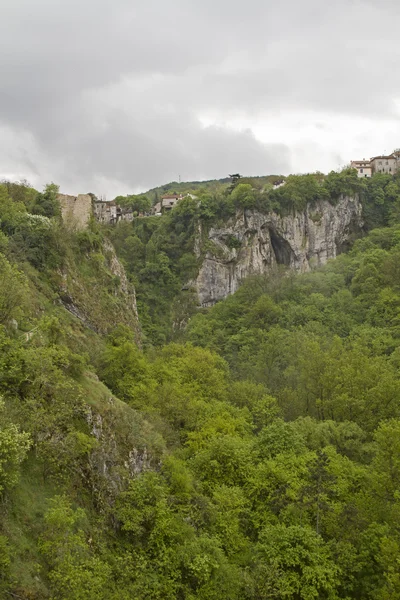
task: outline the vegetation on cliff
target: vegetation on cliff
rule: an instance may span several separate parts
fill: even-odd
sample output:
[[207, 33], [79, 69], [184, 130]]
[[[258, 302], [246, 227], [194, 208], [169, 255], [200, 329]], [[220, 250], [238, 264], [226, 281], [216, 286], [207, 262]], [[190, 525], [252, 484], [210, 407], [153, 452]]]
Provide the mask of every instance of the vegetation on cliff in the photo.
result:
[[[198, 266], [192, 252], [198, 226], [222, 217], [227, 202], [249, 202], [248, 188], [232, 192], [225, 203], [185, 200], [166, 217], [138, 219], [132, 224], [122, 223], [109, 233], [92, 224], [84, 233], [65, 230], [50, 186], [42, 195], [25, 186], [0, 185], [0, 595], [28, 600], [229, 599], [357, 599], [386, 600], [400, 597], [400, 537], [398, 532], [400, 475], [400, 326], [400, 232], [397, 215], [399, 194], [397, 179], [378, 176], [361, 185], [368, 234], [357, 241], [351, 251], [313, 273], [291, 276], [278, 270], [266, 278], [250, 278], [235, 295], [181, 324], [177, 341], [166, 344], [168, 328], [185, 317], [172, 305]], [[138, 332], [130, 291], [123, 286], [106, 238], [110, 234], [132, 280], [136, 283], [148, 342], [144, 351], [137, 346]], [[315, 185], [307, 178], [298, 189], [306, 194]], [[331, 176], [331, 199], [339, 192]]]
[[[190, 283], [197, 275], [206, 251], [221, 252], [208, 238], [208, 232], [211, 227], [225, 226], [228, 220], [244, 210], [255, 210], [265, 214], [272, 211], [282, 215], [292, 214], [296, 211], [310, 210], [313, 219], [313, 208], [318, 200], [326, 200], [335, 205], [341, 195], [358, 196], [362, 202], [364, 228], [353, 236], [360, 236], [377, 227], [384, 227], [397, 222], [400, 217], [400, 175], [375, 174], [372, 179], [359, 179], [355, 169], [346, 169], [339, 173], [332, 172], [326, 176], [322, 174], [292, 175], [286, 178], [285, 185], [274, 189], [269, 178], [241, 178], [229, 187], [227, 179], [223, 187], [205, 187], [196, 189], [197, 198], [185, 198], [171, 211], [160, 217], [149, 217], [142, 219], [135, 219], [133, 223], [121, 222], [115, 227], [110, 227], [108, 233], [137, 291], [138, 309], [146, 343], [160, 345], [174, 339], [179, 339], [188, 320], [196, 311], [196, 300], [190, 290]], [[226, 240], [228, 247], [240, 247], [240, 242], [235, 238]]]

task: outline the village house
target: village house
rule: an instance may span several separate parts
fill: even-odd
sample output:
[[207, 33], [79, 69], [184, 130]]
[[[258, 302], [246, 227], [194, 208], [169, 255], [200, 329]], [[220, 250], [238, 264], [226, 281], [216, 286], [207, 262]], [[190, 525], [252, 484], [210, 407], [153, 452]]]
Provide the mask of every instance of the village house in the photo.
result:
[[161, 207], [162, 209], [161, 200], [154, 205], [152, 209], [152, 213], [156, 215], [161, 215]]
[[371, 163], [372, 173], [382, 173], [393, 174], [397, 171], [398, 167], [398, 161], [395, 155], [392, 154], [387, 156], [378, 156], [371, 158]]
[[158, 216], [166, 212], [168, 212], [174, 208], [179, 202], [185, 198], [190, 198], [194, 200], [197, 199], [197, 196], [191, 193], [187, 193], [183, 194], [169, 194], [162, 196], [160, 201], [155, 204], [152, 208], [152, 214]]
[[283, 179], [278, 179], [273, 182], [273, 189], [277, 189], [285, 185], [286, 181]]
[[162, 196], [161, 201], [161, 212], [163, 212], [171, 210], [183, 197], [182, 195], [172, 194], [173, 195], [168, 195]]
[[133, 213], [131, 208], [127, 207], [122, 207], [118, 205], [115, 201], [108, 201], [94, 200], [93, 205], [93, 214], [97, 221], [106, 224], [111, 224], [113, 225], [117, 223], [121, 220], [132, 221], [133, 219]]
[[358, 177], [362, 178], [365, 177], [371, 177], [372, 175], [372, 169], [371, 162], [370, 160], [362, 159], [363, 160], [359, 160], [351, 161], [351, 167], [357, 169], [358, 173]]
[[113, 201], [105, 201], [95, 200], [93, 203], [93, 209], [94, 215], [97, 221], [101, 223], [110, 224], [115, 224], [117, 221], [117, 204]]
[[351, 167], [357, 169], [358, 177], [370, 177], [376, 173], [384, 173], [393, 175], [399, 169], [400, 163], [400, 158], [397, 153], [389, 155], [376, 156], [369, 159], [356, 160], [352, 160], [350, 164]]

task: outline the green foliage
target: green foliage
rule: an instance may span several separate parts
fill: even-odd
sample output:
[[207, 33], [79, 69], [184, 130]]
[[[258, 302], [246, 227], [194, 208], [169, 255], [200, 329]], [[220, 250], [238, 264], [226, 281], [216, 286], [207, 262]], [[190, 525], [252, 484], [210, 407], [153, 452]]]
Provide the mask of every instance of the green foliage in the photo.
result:
[[4, 403], [0, 398], [0, 495], [6, 489], [14, 485], [18, 482], [19, 470], [21, 464], [25, 458], [30, 446], [30, 438], [29, 434], [20, 431], [15, 424], [6, 422], [4, 416]]
[[0, 325], [5, 325], [18, 316], [27, 299], [27, 281], [23, 274], [17, 269], [16, 265], [12, 265], [0, 252]]
[[81, 509], [73, 510], [68, 500], [64, 497], [55, 497], [52, 501], [52, 506], [45, 516], [46, 528], [39, 545], [41, 551], [48, 561], [50, 583], [54, 598], [69, 600], [84, 600], [88, 598], [99, 600], [108, 598], [110, 590], [109, 583], [111, 572], [109, 565], [100, 559], [91, 548], [91, 541], [84, 529], [85, 512]]
[[304, 210], [308, 204], [313, 205], [317, 200], [330, 197], [326, 189], [314, 175], [292, 175], [287, 178], [284, 186], [270, 192], [269, 196], [278, 209], [284, 212], [289, 212], [293, 210]]
[[122, 399], [138, 407], [142, 407], [146, 397], [145, 395], [150, 376], [149, 368], [140, 351], [134, 343], [127, 341], [123, 341], [119, 345], [108, 347], [102, 358], [102, 373], [105, 383]]
[[17, 182], [13, 182], [6, 180], [2, 180], [0, 183], [0, 194], [2, 192], [16, 204], [23, 204], [27, 208], [31, 206], [33, 202], [34, 203], [38, 193], [29, 183], [28, 181], [24, 180]]
[[57, 197], [59, 192], [59, 186], [53, 183], [52, 183], [45, 186], [44, 192], [37, 195], [34, 200], [28, 207], [29, 211], [34, 214], [41, 215], [49, 218], [56, 217], [61, 217], [61, 208]]
[[[211, 227], [222, 227], [238, 213], [245, 211], [274, 212], [282, 216], [307, 210], [314, 221], [318, 223], [322, 219], [321, 200], [335, 205], [342, 196], [358, 197], [362, 205], [365, 230], [396, 223], [400, 214], [400, 190], [397, 176], [377, 174], [367, 179], [359, 178], [355, 169], [346, 168], [339, 172], [332, 171], [326, 176], [319, 172], [305, 175], [291, 175], [285, 178], [236, 178], [234, 185], [228, 185], [228, 178], [224, 184], [209, 185], [189, 190], [186, 184], [167, 187], [154, 193], [179, 190], [196, 191], [196, 198], [185, 197], [172, 211], [162, 217], [151, 217], [135, 219], [133, 223], [122, 222], [109, 232], [119, 255], [124, 262], [137, 291], [139, 313], [147, 343], [160, 345], [173, 339], [181, 339], [184, 327], [195, 312], [194, 302], [189, 299], [191, 282], [196, 278], [200, 264], [207, 252], [222, 258], [227, 256], [229, 250], [240, 250], [242, 241], [229, 234], [224, 240], [227, 250], [209, 240], [207, 235]], [[118, 202], [127, 205], [133, 197], [117, 198]], [[275, 189], [272, 184], [277, 180], [284, 184]], [[352, 233], [352, 239], [362, 234], [358, 231]], [[138, 205], [136, 210], [143, 211], [147, 210]]]
[[149, 341], [160, 346], [170, 338], [174, 323], [178, 331], [181, 323], [185, 324], [193, 310], [192, 302], [187, 302], [188, 294], [182, 291], [182, 287], [197, 274], [198, 262], [193, 253], [195, 236], [197, 229], [197, 202], [187, 197], [179, 203], [175, 208], [163, 217], [150, 217], [143, 219], [137, 219], [131, 224], [122, 222], [110, 231], [111, 239], [124, 263], [136, 290], [139, 314], [143, 329]]
[[231, 194], [231, 198], [236, 208], [249, 209], [255, 208], [256, 202], [256, 195], [254, 190], [250, 184], [240, 183], [234, 187]]
[[[283, 214], [322, 199], [335, 203], [341, 194], [361, 194], [369, 224], [396, 218], [397, 178], [360, 181], [350, 169], [339, 173], [288, 178], [285, 185], [273, 191], [267, 181], [241, 179], [230, 193], [226, 188], [199, 191], [197, 199], [185, 199], [167, 215], [122, 222], [110, 232], [93, 223], [82, 233], [67, 232], [55, 215], [31, 214], [36, 193], [4, 184], [0, 188], [0, 392], [4, 399], [0, 419], [0, 594], [9, 597], [63, 600], [197, 599], [387, 599], [399, 596], [400, 378], [400, 238], [398, 225], [376, 229], [355, 243], [352, 250], [317, 271], [300, 275], [275, 273], [247, 280], [237, 293], [207, 311], [194, 313], [190, 290], [184, 290], [199, 266], [193, 247], [201, 254], [208, 228], [238, 211], [275, 209]], [[137, 331], [129, 288], [107, 237], [109, 232], [135, 286], [147, 339], [144, 351], [136, 345]], [[227, 239], [228, 245], [239, 250], [238, 240]], [[47, 206], [40, 196], [37, 207]], [[163, 343], [175, 337], [180, 343]]]
[[260, 599], [279, 598], [298, 598], [304, 600], [310, 600], [316, 598], [337, 598], [335, 590], [339, 573], [335, 562], [323, 540], [310, 529], [305, 527], [280, 525], [272, 527], [266, 527], [263, 531], [256, 549], [255, 597]]
[[149, 211], [151, 207], [151, 202], [150, 198], [143, 194], [138, 195], [117, 196], [114, 200], [117, 204], [121, 206], [126, 208], [130, 208], [133, 212], [140, 213], [145, 213]]

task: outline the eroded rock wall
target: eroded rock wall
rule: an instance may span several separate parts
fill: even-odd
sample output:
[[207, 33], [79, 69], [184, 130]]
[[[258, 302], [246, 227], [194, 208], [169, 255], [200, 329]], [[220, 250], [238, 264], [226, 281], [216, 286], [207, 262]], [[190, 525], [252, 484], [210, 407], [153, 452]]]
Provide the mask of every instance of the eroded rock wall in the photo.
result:
[[225, 227], [210, 229], [207, 240], [196, 250], [199, 256], [204, 252], [204, 259], [194, 285], [197, 290], [200, 306], [209, 306], [235, 292], [243, 279], [254, 274], [266, 274], [279, 264], [284, 265], [299, 272], [306, 272], [317, 266], [322, 265], [339, 254], [353, 232], [361, 231], [362, 223], [362, 208], [357, 196], [352, 197], [342, 196], [335, 206], [324, 200], [318, 201], [313, 207], [309, 206], [305, 211], [286, 216], [281, 216], [275, 213], [264, 214], [254, 211], [243, 211], [227, 222]]

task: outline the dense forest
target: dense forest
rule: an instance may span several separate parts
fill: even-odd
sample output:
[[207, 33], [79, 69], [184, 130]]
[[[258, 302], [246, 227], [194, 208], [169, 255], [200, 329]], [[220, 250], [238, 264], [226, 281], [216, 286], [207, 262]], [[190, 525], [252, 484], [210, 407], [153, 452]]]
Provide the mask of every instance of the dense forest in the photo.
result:
[[[400, 597], [400, 178], [379, 174], [368, 180], [359, 180], [354, 170], [339, 173], [290, 176], [278, 190], [246, 182], [213, 191], [199, 189], [197, 199], [186, 198], [166, 216], [134, 219], [108, 228], [91, 221], [86, 231], [70, 231], [63, 226], [54, 183], [39, 193], [26, 184], [1, 183], [0, 192], [0, 597], [28, 600], [277, 600], [350, 599], [392, 600]], [[200, 262], [193, 252], [197, 232], [244, 210], [291, 212], [323, 198], [335, 203], [341, 194], [358, 194], [363, 205], [364, 228], [349, 251], [316, 271], [300, 275], [278, 268], [266, 277], [250, 277], [234, 295], [206, 310], [196, 310], [196, 299], [184, 285], [195, 274]], [[134, 309], [132, 285], [137, 291], [139, 319]]]

